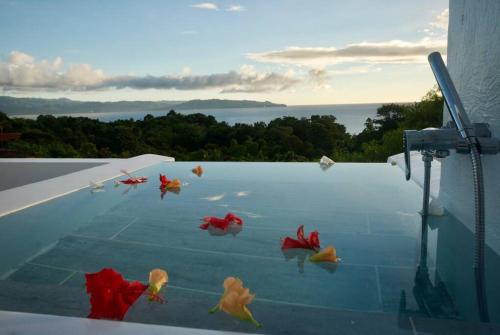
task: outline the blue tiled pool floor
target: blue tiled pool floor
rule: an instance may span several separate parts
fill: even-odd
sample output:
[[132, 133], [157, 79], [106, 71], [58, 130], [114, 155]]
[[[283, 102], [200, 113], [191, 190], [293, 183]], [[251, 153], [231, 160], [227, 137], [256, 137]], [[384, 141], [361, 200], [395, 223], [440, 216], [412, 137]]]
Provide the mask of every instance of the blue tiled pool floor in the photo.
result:
[[[189, 172], [196, 163], [168, 163], [146, 169], [139, 174], [150, 177], [149, 183], [130, 188], [123, 185], [114, 188], [112, 181], [106, 184], [106, 192], [92, 194], [86, 190], [0, 219], [1, 264], [4, 280], [0, 282], [0, 309], [29, 311], [52, 314], [86, 316], [89, 310], [88, 299], [84, 289], [84, 273], [96, 272], [105, 267], [114, 268], [128, 279], [146, 282], [149, 271], [154, 268], [167, 269], [170, 278], [166, 295], [168, 303], [154, 306], [141, 299], [125, 317], [130, 321], [215, 329], [256, 332], [255, 328], [235, 320], [224, 314], [208, 315], [207, 310], [218, 302], [224, 277], [239, 276], [257, 297], [250, 307], [256, 319], [264, 323], [263, 332], [298, 334], [319, 334], [342, 328], [345, 322], [355, 322], [345, 329], [355, 330], [369, 325], [369, 320], [387, 320], [386, 331], [415, 333], [414, 320], [427, 317], [414, 293], [416, 271], [420, 258], [420, 218], [418, 214], [421, 192], [414, 184], [405, 182], [400, 170], [385, 164], [337, 164], [325, 172], [315, 164], [228, 163], [204, 163], [206, 174], [200, 179]], [[294, 235], [298, 226], [304, 224], [306, 232], [318, 229], [322, 246], [334, 245], [343, 262], [335, 266], [307, 262], [307, 252], [283, 253], [280, 248], [280, 238]], [[231, 211], [244, 219], [243, 230], [236, 235], [213, 236], [198, 227], [202, 217], [209, 215], [221, 217]], [[185, 183], [179, 195], [169, 193], [161, 200], [157, 179], [159, 173], [166, 173], [169, 178], [179, 178]], [[426, 262], [431, 283], [435, 284], [436, 257], [431, 251]], [[453, 307], [450, 317], [464, 319]], [[7, 232], [20, 240], [7, 239]]]

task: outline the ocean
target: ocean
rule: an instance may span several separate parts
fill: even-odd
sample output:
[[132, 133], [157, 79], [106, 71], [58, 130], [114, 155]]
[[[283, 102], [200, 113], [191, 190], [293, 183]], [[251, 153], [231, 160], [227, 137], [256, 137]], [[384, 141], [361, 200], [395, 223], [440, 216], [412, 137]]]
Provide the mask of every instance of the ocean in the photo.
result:
[[[305, 117], [309, 117], [313, 115], [333, 115], [337, 118], [337, 122], [344, 125], [348, 133], [357, 134], [363, 130], [366, 119], [375, 117], [377, 108], [382, 104], [344, 104], [340, 105], [315, 105], [276, 107], [246, 108], [208, 109], [186, 110], [175, 110], [182, 114], [201, 113], [214, 116], [219, 121], [224, 121], [231, 125], [238, 123], [251, 124], [257, 122], [268, 122], [279, 117], [290, 116], [298, 118]], [[109, 122], [122, 119], [142, 119], [148, 114], [155, 116], [164, 116], [169, 111], [138, 111], [136, 112], [76, 113], [68, 114], [55, 114], [59, 116], [88, 117], [105, 122]], [[12, 117], [20, 117], [25, 118], [34, 119], [39, 115], [31, 114], [25, 114], [21, 115], [12, 115]]]

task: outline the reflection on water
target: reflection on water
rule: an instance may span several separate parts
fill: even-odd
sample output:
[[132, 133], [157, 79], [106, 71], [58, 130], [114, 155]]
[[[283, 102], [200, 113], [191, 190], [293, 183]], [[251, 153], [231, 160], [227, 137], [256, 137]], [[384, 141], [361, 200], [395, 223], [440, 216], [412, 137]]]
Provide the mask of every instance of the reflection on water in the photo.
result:
[[223, 194], [225, 193], [221, 194], [205, 197], [200, 199], [205, 200], [212, 202], [222, 200], [224, 198], [225, 194]]
[[239, 234], [242, 230], [243, 229], [243, 225], [237, 224], [230, 224], [226, 230], [220, 229], [217, 228], [210, 225], [207, 229], [208, 233], [212, 236], [224, 236], [230, 234], [234, 237]]
[[160, 196], [161, 200], [163, 200], [167, 193], [172, 193], [176, 195], [179, 195], [181, 191], [181, 189], [179, 188], [170, 188], [160, 187]]
[[[257, 213], [246, 211], [241, 210], [237, 210], [231, 209], [230, 211], [238, 214], [242, 214], [248, 217], [249, 218], [255, 219], [259, 218], [263, 218], [263, 216]], [[227, 207], [229, 206], [220, 205], [220, 207]]]
[[306, 249], [303, 249], [297, 248], [295, 249], [282, 249], [282, 252], [284, 257], [286, 261], [289, 261], [295, 258], [297, 259], [297, 265], [299, 273], [304, 273], [304, 268], [305, 260], [309, 258], [310, 256], [314, 254], [314, 251]]
[[325, 270], [330, 273], [334, 273], [336, 272], [339, 265], [339, 263], [337, 262], [311, 262], [316, 266], [317, 266], [322, 269]]
[[[411, 292], [401, 290], [399, 315], [414, 315], [445, 319], [460, 319], [482, 321], [490, 319], [497, 323], [500, 316], [500, 302], [499, 298], [500, 282], [500, 256], [488, 246], [486, 246], [486, 278], [487, 302], [477, 298], [477, 284], [473, 267], [474, 239], [474, 233], [448, 212], [444, 217], [431, 216], [426, 219], [422, 218], [422, 227], [420, 245], [420, 256], [414, 277], [413, 288]], [[410, 293], [412, 298], [417, 304], [418, 308], [413, 310], [406, 307]], [[435, 236], [435, 243], [429, 243], [429, 231]], [[431, 263], [427, 257], [431, 253], [435, 259], [435, 264]]]
[[433, 271], [435, 279], [433, 283], [430, 277], [430, 272], [428, 266], [428, 231], [429, 227], [427, 222], [428, 218], [422, 216], [421, 229], [420, 252], [420, 258], [414, 278], [414, 285], [412, 291], [413, 296], [418, 306], [418, 310], [411, 310], [407, 308], [407, 294], [405, 290], [401, 290], [399, 314], [406, 314], [423, 316], [435, 318], [456, 319], [458, 315], [454, 307], [453, 302], [447, 290], [446, 286], [440, 278], [437, 269]]
[[[297, 248], [292, 249], [283, 249], [281, 250], [284, 257], [287, 262], [291, 260], [296, 259], [297, 263], [298, 272], [302, 274], [304, 271], [304, 267], [306, 260], [308, 260], [310, 256], [314, 255], [315, 253], [314, 251], [307, 249]], [[309, 262], [312, 264], [330, 273], [334, 273], [337, 269], [339, 263], [327, 262]]]

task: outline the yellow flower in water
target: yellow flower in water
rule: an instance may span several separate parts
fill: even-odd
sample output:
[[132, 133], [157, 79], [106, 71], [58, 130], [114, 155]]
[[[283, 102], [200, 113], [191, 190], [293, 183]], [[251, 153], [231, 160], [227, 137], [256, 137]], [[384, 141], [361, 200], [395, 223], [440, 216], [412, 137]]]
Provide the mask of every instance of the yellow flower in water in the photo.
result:
[[173, 179], [173, 180], [169, 182], [166, 186], [167, 189], [179, 189], [181, 186], [181, 181], [178, 179]]
[[201, 176], [203, 173], [204, 172], [202, 167], [203, 166], [200, 165], [196, 166], [196, 167], [192, 169], [192, 172], [198, 176], [198, 177], [202, 177]]
[[161, 269], [155, 269], [150, 272], [149, 277], [149, 299], [152, 300], [163, 300], [158, 295], [158, 294], [162, 288], [167, 282], [168, 284], [168, 276], [167, 272]]
[[336, 253], [336, 249], [332, 246], [328, 246], [319, 252], [309, 258], [311, 262], [339, 262], [340, 258], [337, 257]]
[[242, 282], [239, 278], [231, 277], [227, 277], [224, 281], [223, 287], [225, 291], [222, 297], [217, 305], [208, 312], [214, 313], [218, 310], [222, 310], [228, 314], [242, 320], [253, 323], [256, 327], [261, 327], [261, 324], [255, 320], [246, 305], [251, 303], [255, 295], [251, 294], [248, 288], [244, 288]]

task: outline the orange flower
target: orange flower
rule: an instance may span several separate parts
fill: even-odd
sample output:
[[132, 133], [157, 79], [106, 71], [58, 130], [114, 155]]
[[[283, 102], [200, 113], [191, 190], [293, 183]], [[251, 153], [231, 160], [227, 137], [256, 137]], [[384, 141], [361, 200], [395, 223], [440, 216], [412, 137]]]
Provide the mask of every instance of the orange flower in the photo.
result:
[[166, 184], [166, 188], [169, 189], [180, 189], [181, 185], [181, 181], [178, 179], [173, 179], [173, 180]]
[[159, 295], [159, 293], [163, 286], [168, 283], [168, 276], [167, 272], [161, 269], [154, 269], [150, 272], [149, 277], [149, 300], [154, 300], [163, 301], [163, 300]]
[[208, 312], [213, 313], [219, 310], [221, 310], [232, 316], [244, 321], [252, 322], [256, 327], [261, 327], [261, 324], [255, 320], [246, 305], [251, 303], [255, 295], [251, 294], [248, 288], [244, 288], [242, 282], [239, 278], [231, 277], [227, 277], [224, 282], [223, 286], [225, 291], [218, 304]]
[[196, 166], [196, 167], [192, 169], [192, 172], [198, 176], [198, 177], [202, 177], [200, 176], [202, 175], [204, 171], [201, 165], [200, 165]]
[[336, 256], [336, 249], [332, 246], [328, 246], [319, 252], [309, 258], [311, 262], [339, 262], [340, 260], [341, 259]]

